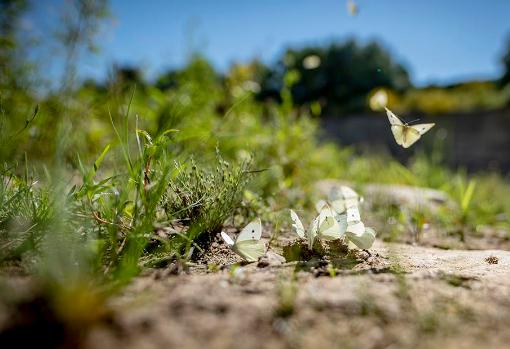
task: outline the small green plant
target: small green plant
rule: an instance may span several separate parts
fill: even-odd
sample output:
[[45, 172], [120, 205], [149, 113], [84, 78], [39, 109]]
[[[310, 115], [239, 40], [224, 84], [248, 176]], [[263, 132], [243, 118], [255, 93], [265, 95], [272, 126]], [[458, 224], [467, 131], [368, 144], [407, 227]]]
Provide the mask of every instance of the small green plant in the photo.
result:
[[34, 179], [29, 176], [27, 166], [23, 177], [16, 176], [11, 169], [4, 165], [0, 171], [0, 263], [8, 261], [30, 261], [30, 257], [38, 249], [53, 214], [51, 207], [49, 192], [44, 188], [38, 188]]
[[249, 162], [244, 162], [239, 165], [233, 166], [228, 162], [222, 159], [217, 151], [217, 159], [216, 168], [213, 170], [200, 166], [192, 159], [187, 166], [177, 162], [174, 168], [179, 169], [178, 173], [168, 184], [164, 195], [161, 200], [160, 204], [169, 219], [173, 218], [178, 219], [187, 226], [183, 246], [187, 251], [193, 246], [192, 242], [197, 240], [199, 245], [206, 247], [211, 241], [212, 237], [220, 231], [228, 217], [233, 217], [242, 200], [243, 193], [250, 178], [250, 167]]
[[326, 268], [327, 271], [330, 277], [333, 278], [336, 276], [336, 270], [334, 266], [332, 265], [334, 264], [328, 263], [328, 264]]
[[459, 177], [456, 182], [457, 194], [456, 198], [457, 200], [459, 210], [455, 224], [457, 225], [455, 229], [456, 229], [462, 242], [466, 241], [465, 240], [465, 232], [467, 228], [470, 221], [471, 214], [470, 210], [471, 208], [476, 186], [476, 182], [473, 178], [466, 182], [463, 178]]
[[280, 280], [277, 286], [277, 304], [276, 308], [274, 312], [274, 316], [278, 318], [289, 318], [294, 314], [295, 310], [295, 306], [296, 300], [298, 293], [298, 288], [294, 275], [289, 279], [284, 279]]

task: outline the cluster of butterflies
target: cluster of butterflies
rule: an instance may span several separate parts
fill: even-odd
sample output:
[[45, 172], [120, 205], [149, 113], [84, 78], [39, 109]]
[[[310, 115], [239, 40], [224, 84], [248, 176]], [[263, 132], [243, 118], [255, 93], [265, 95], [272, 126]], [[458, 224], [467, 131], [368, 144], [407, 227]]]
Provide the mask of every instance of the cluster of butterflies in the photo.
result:
[[[318, 212], [318, 216], [313, 220], [308, 229], [305, 229], [297, 214], [292, 210], [290, 210], [290, 217], [293, 223], [292, 225], [297, 236], [307, 242], [309, 249], [312, 249], [317, 239], [328, 240], [345, 239], [351, 242], [359, 248], [364, 249], [370, 248], [375, 240], [376, 233], [372, 228], [366, 227], [361, 220], [359, 210], [359, 203], [362, 201], [360, 196], [353, 190], [346, 186], [342, 186], [331, 193], [329, 202], [322, 200], [317, 203], [316, 208]], [[260, 219], [256, 219], [247, 225], [238, 236], [235, 241], [225, 232], [220, 232], [225, 243], [236, 253], [248, 262], [255, 262], [266, 253], [266, 249], [265, 244], [261, 241], [262, 227]]]
[[361, 219], [359, 209], [359, 205], [363, 200], [352, 188], [345, 186], [341, 186], [338, 190], [334, 190], [330, 195], [329, 202], [321, 200], [316, 204], [316, 208], [319, 214], [311, 223], [307, 230], [305, 229], [297, 214], [292, 209], [290, 212], [294, 230], [299, 237], [306, 240], [311, 250], [317, 238], [329, 241], [340, 239], [345, 239], [351, 242], [359, 248], [364, 249], [370, 248], [375, 240], [375, 231], [371, 228], [365, 226]]
[[[361, 249], [369, 249], [375, 240], [376, 233], [372, 228], [366, 227], [361, 220], [359, 209], [361, 198], [354, 190], [346, 186], [342, 186], [330, 194], [329, 202], [323, 200], [317, 203], [316, 208], [319, 214], [311, 223], [307, 230], [295, 212], [290, 210], [293, 229], [300, 239], [306, 240], [309, 248], [312, 249], [314, 244], [317, 239], [329, 240], [346, 239]], [[227, 245], [236, 253], [248, 262], [255, 262], [266, 253], [265, 244], [261, 241], [262, 227], [260, 219], [256, 219], [247, 225], [238, 236], [235, 241], [225, 232], [221, 232], [221, 236]], [[389, 109], [385, 108], [391, 126], [391, 130], [397, 143], [403, 147], [408, 148], [418, 141], [422, 135], [429, 131], [435, 124], [430, 123], [411, 125], [401, 120]]]

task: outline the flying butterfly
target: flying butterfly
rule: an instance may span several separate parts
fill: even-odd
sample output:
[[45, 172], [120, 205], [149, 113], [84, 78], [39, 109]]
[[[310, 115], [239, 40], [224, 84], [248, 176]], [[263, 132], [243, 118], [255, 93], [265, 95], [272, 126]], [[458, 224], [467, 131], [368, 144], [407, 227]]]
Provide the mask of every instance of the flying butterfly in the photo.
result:
[[249, 262], [255, 262], [266, 253], [265, 244], [261, 241], [260, 241], [262, 233], [261, 219], [256, 219], [248, 224], [241, 232], [238, 236], [235, 241], [227, 234], [222, 231], [221, 236], [225, 242], [233, 251], [244, 259]]
[[387, 108], [385, 108], [389, 121], [391, 125], [391, 130], [397, 143], [398, 144], [405, 148], [409, 148], [411, 146], [420, 139], [422, 135], [429, 131], [436, 123], [430, 123], [411, 125], [402, 121], [391, 111]]

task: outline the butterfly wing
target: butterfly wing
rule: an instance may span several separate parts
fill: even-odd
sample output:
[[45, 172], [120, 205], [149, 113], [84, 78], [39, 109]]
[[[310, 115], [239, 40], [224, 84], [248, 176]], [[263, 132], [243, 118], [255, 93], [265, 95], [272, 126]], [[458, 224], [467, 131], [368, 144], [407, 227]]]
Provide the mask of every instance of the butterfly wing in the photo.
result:
[[366, 227], [365, 227], [364, 231], [360, 235], [349, 232], [346, 233], [348, 239], [353, 243], [359, 248], [362, 249], [366, 249], [370, 248], [373, 244], [375, 240], [376, 233], [375, 232], [372, 228]]
[[320, 213], [320, 212], [324, 207], [328, 205], [326, 201], [324, 200], [319, 200], [315, 205], [315, 207], [318, 213]]
[[331, 204], [332, 209], [338, 214], [341, 214], [345, 212], [346, 208], [346, 201], [343, 199], [339, 199], [332, 201]]
[[258, 240], [245, 240], [238, 242], [234, 245], [233, 250], [235, 252], [244, 259], [249, 262], [256, 262], [261, 257], [265, 254], [265, 245], [262, 241]]
[[339, 231], [340, 237], [343, 237], [345, 234], [347, 227], [347, 214], [345, 213], [343, 214], [336, 214], [335, 217], [334, 217], [338, 225], [338, 229]]
[[257, 241], [261, 239], [262, 231], [262, 227], [260, 218], [258, 218], [248, 224], [241, 232], [238, 236], [235, 242], [237, 244], [243, 241]]
[[405, 135], [404, 137], [406, 128], [404, 125], [392, 125], [391, 128], [394, 138], [397, 144], [402, 146], [404, 145]]
[[308, 243], [310, 249], [312, 249], [320, 228], [320, 216], [319, 214], [312, 222], [307, 233]]
[[424, 124], [418, 124], [410, 126], [409, 127], [415, 130], [421, 135], [425, 134], [427, 132], [433, 127], [435, 126], [435, 123], [426, 123]]
[[340, 189], [340, 191], [344, 199], [358, 198], [359, 196], [353, 189], [347, 186], [341, 186]]
[[319, 218], [319, 224], [318, 235], [322, 238], [326, 240], [332, 240], [339, 239], [341, 236], [339, 227], [337, 222], [334, 217], [334, 212], [331, 208], [327, 207], [320, 211]]
[[403, 137], [402, 147], [407, 148], [408, 148], [418, 141], [421, 137], [421, 134], [411, 126], [404, 126]]
[[395, 126], [404, 126], [404, 124], [392, 111], [387, 108], [385, 108], [387, 114], [388, 120], [389, 118], [390, 125]]
[[248, 224], [241, 232], [238, 236], [233, 246], [232, 245], [232, 250], [242, 257], [244, 259], [249, 262], [253, 262], [257, 261], [259, 257], [263, 256], [265, 253], [265, 244], [261, 241], [260, 241], [262, 233], [262, 227], [260, 218], [258, 218]]
[[407, 127], [406, 126], [392, 111], [387, 108], [385, 108], [387, 115], [389, 121], [391, 126], [391, 130], [394, 136], [395, 140], [398, 145], [404, 146], [405, 140], [405, 132]]
[[346, 217], [347, 226], [346, 231], [348, 237], [351, 233], [357, 236], [361, 236], [365, 230], [365, 227], [361, 220], [359, 211], [357, 207], [352, 207], [347, 210]]
[[359, 222], [351, 223], [347, 223], [346, 234], [348, 237], [354, 235], [359, 237], [362, 236], [365, 231], [365, 227], [363, 223], [360, 220]]
[[404, 126], [404, 139], [403, 144], [400, 144], [405, 148], [407, 148], [414, 144], [414, 143], [420, 139], [421, 135], [422, 135], [429, 131], [436, 124], [432, 123], [428, 123], [426, 124], [420, 124], [409, 126]]
[[332, 201], [331, 206], [336, 213], [341, 214], [345, 212], [347, 208], [359, 205], [360, 197], [354, 190], [347, 186], [341, 186], [340, 189], [333, 192], [330, 195]]
[[291, 209], [290, 208], [290, 213], [291, 219], [293, 222], [292, 226], [294, 229], [294, 230], [299, 237], [303, 239], [305, 239], [305, 229], [301, 221], [296, 213]]
[[224, 232], [222, 230], [221, 235], [221, 236], [225, 243], [230, 247], [232, 247], [234, 244], [234, 240], [228, 235]]
[[356, 222], [360, 222], [361, 220], [359, 211], [357, 207], [351, 207], [347, 209], [347, 217], [346, 219], [348, 224], [354, 223]]
[[345, 186], [341, 186], [340, 190], [344, 199], [344, 204], [346, 208], [352, 207], [358, 205], [360, 201], [360, 197], [352, 188]]

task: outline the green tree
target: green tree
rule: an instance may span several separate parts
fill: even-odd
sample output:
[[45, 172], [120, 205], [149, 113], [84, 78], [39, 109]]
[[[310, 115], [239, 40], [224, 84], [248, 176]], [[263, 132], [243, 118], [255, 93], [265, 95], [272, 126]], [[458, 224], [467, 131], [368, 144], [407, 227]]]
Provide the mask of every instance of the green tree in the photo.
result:
[[502, 78], [501, 79], [501, 84], [504, 85], [510, 83], [510, 40], [509, 38], [507, 45], [506, 53], [503, 56], [502, 61], [504, 69], [504, 73]]
[[23, 86], [22, 82], [27, 78], [26, 60], [22, 59], [22, 46], [20, 35], [20, 23], [22, 16], [28, 9], [28, 2], [25, 0], [0, 0], [0, 88], [5, 96], [7, 88], [12, 89], [21, 89]]
[[276, 69], [268, 75], [264, 85], [264, 92], [278, 90], [282, 84], [283, 78], [287, 72], [292, 70], [299, 72], [300, 80], [292, 87], [292, 93], [295, 103], [300, 104], [321, 101], [326, 107], [329, 113], [358, 111], [366, 109], [366, 97], [375, 87], [386, 87], [399, 91], [410, 87], [409, 74], [401, 64], [396, 63], [389, 53], [377, 43], [373, 42], [366, 45], [361, 45], [351, 40], [341, 44], [335, 43], [325, 47], [308, 47], [296, 50], [292, 49], [287, 50]]

